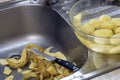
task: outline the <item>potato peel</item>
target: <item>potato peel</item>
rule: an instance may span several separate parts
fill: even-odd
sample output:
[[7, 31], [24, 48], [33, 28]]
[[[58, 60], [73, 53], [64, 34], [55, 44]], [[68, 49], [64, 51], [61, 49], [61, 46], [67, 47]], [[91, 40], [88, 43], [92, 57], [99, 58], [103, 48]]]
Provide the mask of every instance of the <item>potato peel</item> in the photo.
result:
[[53, 53], [49, 51], [54, 47], [49, 47], [45, 49], [44, 53], [45, 53], [53, 57], [59, 58], [64, 60], [68, 60], [67, 59], [63, 54], [62, 52], [58, 51]]
[[5, 66], [7, 67], [4, 67], [4, 69], [3, 73], [6, 75], [10, 75], [12, 71], [9, 67]]
[[3, 80], [13, 80], [14, 79], [14, 75], [11, 75], [6, 78]]
[[23, 70], [20, 68], [19, 68], [16, 70], [20, 73], [22, 73]]
[[3, 65], [8, 65], [8, 63], [6, 59], [0, 59], [0, 64]]
[[34, 72], [30, 72], [23, 75], [23, 80], [27, 80], [27, 79], [31, 78], [35, 77], [33, 78], [37, 77], [37, 74]]
[[23, 69], [22, 74], [26, 74], [32, 72], [32, 70], [24, 70]]
[[9, 65], [10, 66], [14, 68], [20, 68], [24, 66], [28, 63], [29, 55], [24, 47], [22, 54], [21, 53], [21, 58], [18, 60], [14, 58], [11, 58], [7, 59], [7, 61]]
[[[36, 80], [48, 80], [48, 79], [50, 80], [59, 79], [63, 77], [67, 76], [68, 73], [72, 73], [72, 72], [63, 67], [59, 67], [61, 66], [59, 65], [60, 66], [56, 65], [56, 63], [45, 60], [45, 58], [36, 54], [32, 53], [34, 54], [30, 54], [28, 51], [28, 49], [35, 48], [39, 49], [39, 51], [44, 52], [42, 53], [46, 52], [46, 54], [48, 54], [54, 57], [56, 57], [62, 59], [67, 60], [65, 56], [59, 51], [55, 52], [56, 53], [51, 53], [50, 50], [51, 49], [54, 47], [50, 47], [46, 49], [46, 51], [44, 51], [44, 49], [43, 48], [38, 46], [34, 44], [30, 44], [26, 45], [21, 54], [21, 55], [20, 59], [11, 58], [0, 60], [4, 62], [1, 63], [5, 62], [5, 65], [7, 65], [11, 67], [12, 68], [18, 69], [17, 70], [17, 72], [22, 74], [23, 76], [23, 80], [25, 80], [31, 78], [35, 79]], [[9, 74], [13, 71], [11, 69], [10, 71], [8, 66], [7, 69], [8, 68], [7, 70], [4, 71], [6, 72], [2, 72], [6, 75], [11, 75], [9, 76], [4, 80], [13, 80], [14, 76]], [[26, 65], [26, 64], [30, 62], [30, 65], [26, 67], [30, 69], [27, 70], [23, 70], [23, 69]], [[62, 70], [59, 74], [59, 69]], [[60, 76], [62, 75], [60, 74], [66, 74], [64, 75]], [[4, 68], [6, 69], [6, 67]]]

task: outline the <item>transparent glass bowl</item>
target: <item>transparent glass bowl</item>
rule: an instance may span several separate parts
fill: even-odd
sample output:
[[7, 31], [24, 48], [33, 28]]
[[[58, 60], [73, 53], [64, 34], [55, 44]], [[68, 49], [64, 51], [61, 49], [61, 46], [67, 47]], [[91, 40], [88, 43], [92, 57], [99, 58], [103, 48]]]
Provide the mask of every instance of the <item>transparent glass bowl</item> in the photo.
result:
[[88, 48], [96, 52], [107, 54], [115, 54], [120, 53], [120, 36], [114, 37], [102, 37], [94, 36], [90, 34], [85, 33], [80, 29], [81, 25], [82, 25], [87, 22], [91, 20], [92, 19], [98, 19], [101, 15], [105, 14], [111, 16], [112, 18], [119, 17], [120, 19], [120, 8], [119, 6], [105, 5], [101, 5], [100, 2], [94, 2], [91, 0], [82, 0], [78, 1], [75, 5], [74, 4], [70, 11], [69, 15], [71, 24], [72, 24], [74, 31], [74, 32], [79, 40]]

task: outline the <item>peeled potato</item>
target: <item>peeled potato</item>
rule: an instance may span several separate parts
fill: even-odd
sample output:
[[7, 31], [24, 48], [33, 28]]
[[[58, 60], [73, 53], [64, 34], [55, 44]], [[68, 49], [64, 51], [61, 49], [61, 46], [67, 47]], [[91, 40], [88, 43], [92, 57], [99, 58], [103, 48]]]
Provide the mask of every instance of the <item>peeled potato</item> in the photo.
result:
[[110, 40], [110, 43], [113, 45], [119, 45], [120, 43], [120, 33], [116, 33], [118, 34], [113, 35]]
[[95, 30], [95, 28], [89, 23], [85, 23], [87, 24], [84, 24], [81, 28], [82, 31], [89, 34], [93, 33]]
[[109, 54], [113, 54], [120, 53], [120, 45], [115, 47], [114, 47], [110, 49]]
[[92, 50], [97, 52], [106, 54], [107, 53], [108, 55], [109, 51], [109, 50], [111, 50], [111, 48], [115, 47], [111, 45], [96, 44], [92, 44], [88, 46], [90, 47], [88, 48], [92, 49]]
[[100, 18], [100, 21], [110, 21], [111, 19], [111, 17], [107, 15], [104, 15], [100, 16], [99, 20]]
[[97, 68], [101, 68], [108, 65], [107, 60], [108, 60], [107, 55], [98, 53], [95, 53], [93, 56], [93, 60], [94, 64], [96, 67]]
[[101, 37], [111, 37], [113, 34], [112, 30], [106, 29], [100, 29], [96, 30], [93, 34], [93, 35]]
[[114, 29], [114, 33], [120, 33], [120, 27], [116, 27], [118, 28]]
[[90, 41], [85, 39], [81, 37], [76, 33], [75, 33], [77, 37], [85, 46], [90, 47], [88, 46], [93, 44], [95, 43], [91, 42]]
[[112, 54], [114, 55], [110, 54], [112, 55], [107, 55], [108, 57], [108, 61], [109, 65], [115, 65], [119, 63], [120, 61], [120, 55], [118, 54]]
[[94, 26], [96, 29], [99, 28], [99, 24], [102, 22], [97, 19], [91, 19], [90, 21], [90, 25]]
[[[78, 30], [78, 32], [76, 31], [75, 33], [78, 39], [87, 47], [93, 50], [94, 51], [101, 53], [110, 54], [120, 53], [120, 49], [119, 49], [120, 47], [115, 45], [120, 45], [120, 38], [119, 40], [120, 34], [120, 18], [111, 18], [111, 16], [105, 14], [103, 15], [102, 15], [98, 18], [100, 19], [92, 19], [84, 24], [82, 25], [79, 24], [80, 28], [77, 29], [81, 29], [81, 31], [85, 32], [83, 33], [80, 33]], [[76, 20], [77, 23], [74, 24], [78, 25], [76, 24], [80, 23], [82, 16], [83, 15], [79, 14], [75, 16], [77, 21], [77, 19], [79, 19], [78, 23]], [[84, 33], [87, 33], [88, 35], [86, 36], [84, 36]], [[89, 34], [92, 35], [93, 36], [88, 36], [90, 35]], [[96, 37], [91, 37], [94, 36]]]
[[74, 17], [72, 24], [76, 27], [80, 27], [81, 26], [81, 22], [82, 14], [80, 13], [75, 16]]
[[113, 22], [118, 26], [120, 26], [120, 18], [112, 18], [111, 22]]
[[109, 44], [110, 43], [110, 39], [108, 38], [101, 38], [103, 37], [100, 38], [96, 37], [98, 38], [95, 37], [94, 41], [99, 44]]
[[112, 29], [112, 30], [116, 28], [117, 28], [116, 24], [111, 21], [103, 21], [105, 22], [102, 22], [99, 24], [99, 28], [104, 29]]

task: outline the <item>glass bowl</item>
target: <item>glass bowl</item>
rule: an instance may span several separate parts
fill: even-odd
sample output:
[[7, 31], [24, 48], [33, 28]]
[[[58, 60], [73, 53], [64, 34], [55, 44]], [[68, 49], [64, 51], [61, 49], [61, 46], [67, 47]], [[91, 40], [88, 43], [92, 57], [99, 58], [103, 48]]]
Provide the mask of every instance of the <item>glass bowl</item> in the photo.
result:
[[[112, 35], [107, 37], [105, 36], [100, 37], [102, 36], [91, 35], [98, 29], [95, 29], [95, 31], [91, 33], [87, 33], [80, 29], [84, 26], [82, 25], [88, 22], [93, 19], [101, 20], [100, 19], [99, 17], [102, 15], [107, 15], [111, 17], [110, 22], [111, 20], [111, 19], [120, 17], [120, 8], [119, 6], [107, 5], [100, 4], [100, 2], [96, 2], [91, 0], [81, 0], [79, 1], [75, 4], [73, 6], [70, 11], [69, 15], [70, 19], [70, 21], [74, 30], [74, 32], [79, 40], [88, 48], [94, 51], [99, 53], [110, 54], [115, 54], [120, 53], [120, 33], [118, 29], [118, 32], [116, 33], [114, 32], [116, 28], [120, 27], [120, 18], [118, 22], [119, 22], [119, 25], [113, 29], [111, 29], [112, 33]], [[103, 31], [101, 34], [105, 34], [106, 35], [108, 32]], [[116, 34], [119, 34], [119, 35], [116, 36]], [[90, 30], [89, 28], [86, 30]]]

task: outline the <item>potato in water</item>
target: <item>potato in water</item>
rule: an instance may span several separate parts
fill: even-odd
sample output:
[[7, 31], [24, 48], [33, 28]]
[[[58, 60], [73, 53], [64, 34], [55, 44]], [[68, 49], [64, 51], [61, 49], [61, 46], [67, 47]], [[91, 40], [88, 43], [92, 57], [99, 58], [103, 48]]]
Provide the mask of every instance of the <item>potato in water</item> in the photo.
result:
[[[115, 18], [113, 18], [110, 16], [105, 14], [103, 15], [102, 15], [98, 18], [92, 19], [88, 21], [83, 23], [83, 25], [79, 26], [77, 29], [81, 31], [76, 31], [75, 33], [79, 40], [87, 47], [91, 49], [96, 52], [107, 54], [116, 54], [120, 53], [120, 48], [119, 50], [120, 42], [120, 19], [119, 17]], [[82, 15], [81, 12], [80, 15]], [[80, 14], [76, 15], [77, 16]], [[81, 17], [80, 19], [82, 19]]]

